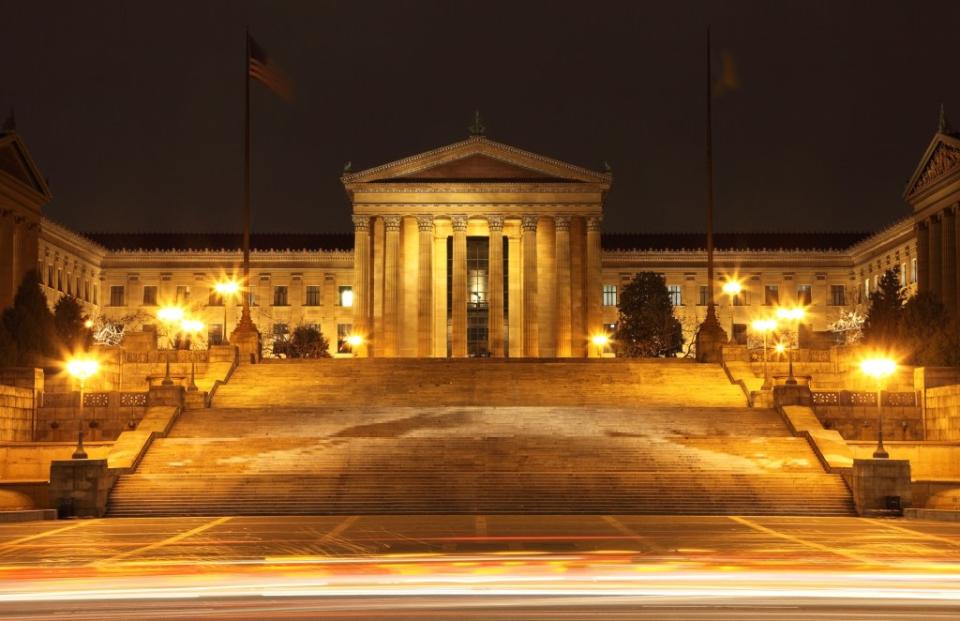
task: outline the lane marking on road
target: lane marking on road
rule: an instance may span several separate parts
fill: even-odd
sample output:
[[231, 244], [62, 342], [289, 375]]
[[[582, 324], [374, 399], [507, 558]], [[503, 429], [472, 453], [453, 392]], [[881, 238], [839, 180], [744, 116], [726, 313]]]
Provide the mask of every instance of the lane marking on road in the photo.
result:
[[757, 531], [796, 543], [818, 550], [833, 554], [862, 563], [869, 564], [877, 564], [877, 562], [866, 557], [840, 549], [821, 544], [781, 532], [775, 530], [739, 516], [726, 516], [731, 520]]
[[487, 517], [483, 515], [477, 515], [474, 519], [475, 529], [475, 533], [477, 537], [488, 537], [488, 526]]
[[321, 537], [321, 541], [329, 541], [334, 539], [351, 527], [359, 518], [361, 516], [350, 516], [345, 519], [328, 533]]
[[218, 518], [194, 528], [154, 543], [117, 554], [107, 558], [91, 562], [88, 566], [95, 566], [110, 563], [153, 550], [178, 542], [222, 524], [232, 519], [232, 515]]
[[40, 533], [19, 538], [0, 544], [0, 554], [13, 549], [17, 546], [24, 543], [45, 537], [55, 535], [63, 532], [72, 530], [92, 523], [96, 523], [100, 521], [96, 519], [89, 519], [85, 520], [81, 520], [67, 526], [50, 530]]
[[928, 540], [941, 542], [960, 547], [960, 540], [954, 540], [946, 537], [925, 533], [904, 527], [886, 523], [886, 521], [869, 518], [861, 518], [863, 521], [906, 534], [919, 538]]

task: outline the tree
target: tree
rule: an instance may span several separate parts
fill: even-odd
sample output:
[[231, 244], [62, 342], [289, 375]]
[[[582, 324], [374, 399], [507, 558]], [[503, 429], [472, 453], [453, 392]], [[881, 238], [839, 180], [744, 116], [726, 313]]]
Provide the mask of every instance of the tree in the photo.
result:
[[300, 325], [295, 328], [287, 345], [286, 350], [287, 356], [291, 358], [314, 358], [329, 357], [329, 343], [318, 327], [309, 325]]
[[18, 288], [13, 305], [4, 311], [2, 319], [4, 326], [15, 344], [17, 364], [29, 366], [43, 366], [58, 355], [53, 317], [48, 308], [47, 301], [40, 288], [36, 272], [32, 270], [25, 275]]
[[672, 356], [681, 350], [683, 343], [683, 336], [681, 323], [675, 316], [670, 296], [663, 275], [651, 272], [640, 272], [624, 288], [620, 297], [618, 326], [614, 337], [619, 354], [628, 357], [649, 357]]
[[91, 332], [85, 325], [86, 318], [79, 302], [73, 296], [62, 296], [54, 307], [53, 318], [55, 331], [64, 348], [68, 351], [88, 350], [92, 340]]
[[889, 347], [895, 343], [900, 336], [900, 322], [904, 304], [904, 296], [898, 276], [898, 268], [887, 270], [880, 278], [876, 290], [870, 294], [870, 306], [863, 324], [862, 332], [864, 341], [874, 346]]
[[934, 296], [927, 291], [913, 297], [904, 304], [900, 317], [899, 330], [899, 347], [907, 354], [907, 361], [915, 365], [938, 366], [955, 366], [960, 360], [960, 354], [957, 350], [960, 334], [956, 321], [951, 318], [945, 306]]

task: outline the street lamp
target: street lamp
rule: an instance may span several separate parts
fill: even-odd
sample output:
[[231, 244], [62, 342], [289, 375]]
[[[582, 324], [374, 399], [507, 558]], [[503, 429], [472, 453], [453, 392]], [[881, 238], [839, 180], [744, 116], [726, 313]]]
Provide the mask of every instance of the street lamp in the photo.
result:
[[357, 334], [351, 334], [346, 337], [346, 343], [350, 346], [350, 350], [354, 357], [356, 357], [358, 348], [364, 343], [364, 339], [361, 335]]
[[[778, 319], [788, 322], [794, 323], [799, 331], [799, 322], [805, 317], [806, 313], [804, 308], [799, 306], [791, 308], [781, 307], [776, 310], [776, 315]], [[798, 380], [794, 377], [793, 366], [793, 357], [792, 353], [794, 348], [792, 345], [788, 350], [788, 377], [784, 383], [788, 385], [796, 385]], [[799, 334], [796, 339], [799, 341]]]
[[604, 333], [599, 333], [592, 336], [591, 339], [591, 343], [597, 347], [597, 353], [598, 357], [602, 357], [604, 350], [609, 343], [610, 339], [608, 335]]
[[885, 459], [889, 458], [888, 452], [884, 449], [883, 442], [883, 433], [882, 428], [883, 424], [882, 407], [882, 392], [884, 381], [896, 371], [897, 366], [895, 361], [888, 358], [876, 357], [862, 360], [860, 367], [864, 374], [874, 378], [877, 383], [878, 430], [877, 431], [878, 444], [876, 449], [873, 454], [873, 458], [878, 459]]
[[778, 325], [776, 319], [759, 319], [752, 322], [751, 327], [753, 331], [762, 334], [763, 342], [763, 369], [764, 379], [763, 388], [768, 387], [769, 383], [768, 367], [767, 344], [768, 334], [776, 329]]
[[215, 283], [215, 290], [223, 302], [224, 308], [223, 335], [222, 333], [221, 344], [228, 344], [227, 333], [228, 335], [227, 324], [228, 319], [227, 308], [227, 299], [234, 299], [240, 289], [240, 285], [238, 281], [234, 280], [227, 280]]
[[[168, 349], [172, 349], [173, 343], [172, 335], [173, 326], [183, 321], [185, 313], [182, 307], [176, 306], [165, 306], [157, 310], [156, 317], [165, 327]], [[161, 385], [168, 386], [173, 385], [173, 381], [170, 375], [170, 356], [168, 351], [166, 355], [165, 375]]]
[[731, 297], [731, 299], [738, 295], [742, 292], [742, 285], [739, 281], [735, 280], [726, 280], [722, 286], [722, 292], [727, 295]]
[[194, 338], [203, 330], [205, 326], [203, 322], [195, 319], [184, 319], [181, 323], [181, 330], [188, 335], [188, 340], [191, 363], [191, 382], [186, 391], [193, 392], [199, 391], [195, 382], [195, 355], [193, 349]]
[[73, 459], [87, 459], [88, 456], [83, 447], [83, 419], [84, 397], [85, 381], [97, 373], [100, 367], [99, 363], [96, 359], [90, 358], [75, 357], [67, 361], [66, 366], [67, 372], [80, 383], [80, 404], [78, 426], [78, 437], [77, 446], [72, 456]]

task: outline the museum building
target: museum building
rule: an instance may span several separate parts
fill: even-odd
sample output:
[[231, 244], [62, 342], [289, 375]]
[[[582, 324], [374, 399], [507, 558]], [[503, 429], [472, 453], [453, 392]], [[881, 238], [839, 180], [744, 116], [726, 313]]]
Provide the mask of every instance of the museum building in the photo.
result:
[[[384, 357], [585, 357], [605, 354], [591, 344], [591, 336], [613, 330], [621, 288], [639, 271], [662, 272], [688, 344], [706, 313], [707, 296], [705, 238], [702, 234], [602, 233], [603, 204], [614, 178], [609, 171], [597, 172], [474, 135], [460, 142], [361, 171], [344, 173], [341, 179], [352, 206], [354, 234], [252, 234], [249, 291], [251, 313], [269, 354], [271, 340], [285, 338], [297, 324], [317, 325], [330, 340], [333, 354]], [[749, 322], [784, 304], [808, 306], [806, 329], [823, 332], [845, 312], [862, 306], [884, 272], [895, 267], [907, 292], [931, 291], [956, 311], [960, 292], [960, 218], [960, 137], [941, 116], [940, 126], [906, 188], [904, 218], [876, 233], [723, 233], [716, 235], [718, 317], [731, 339], [745, 341]], [[161, 305], [181, 303], [206, 324], [209, 342], [220, 342], [238, 323], [241, 304], [217, 295], [214, 284], [239, 275], [242, 258], [240, 234], [77, 233], [42, 216], [42, 208], [53, 197], [19, 134], [9, 129], [0, 134], [0, 305], [9, 305], [23, 275], [34, 266], [51, 304], [64, 294], [78, 297], [92, 316], [150, 326]], [[725, 279], [743, 284], [737, 296], [721, 292]], [[362, 335], [364, 343], [351, 351], [347, 335]]]

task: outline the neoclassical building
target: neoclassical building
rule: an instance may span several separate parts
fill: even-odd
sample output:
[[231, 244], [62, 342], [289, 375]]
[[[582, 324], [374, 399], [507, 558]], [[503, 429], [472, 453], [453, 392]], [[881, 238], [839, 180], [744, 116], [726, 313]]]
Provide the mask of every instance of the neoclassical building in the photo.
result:
[[[614, 180], [610, 172], [589, 170], [478, 136], [341, 177], [352, 207], [354, 234], [253, 234], [249, 288], [252, 318], [261, 332], [266, 350], [300, 324], [316, 325], [329, 337], [334, 355], [445, 357], [449, 356], [578, 357], [601, 355], [589, 337], [614, 328], [620, 289], [639, 271], [662, 272], [689, 343], [707, 308], [705, 237], [695, 231], [675, 234], [602, 232], [603, 202]], [[750, 320], [770, 314], [777, 305], [802, 304], [808, 308], [807, 329], [822, 332], [844, 312], [862, 306], [884, 272], [896, 267], [907, 291], [931, 291], [953, 309], [960, 307], [960, 218], [960, 138], [943, 118], [904, 193], [913, 213], [875, 233], [717, 234], [716, 239], [718, 317], [730, 338], [745, 341]], [[241, 313], [237, 301], [219, 299], [213, 288], [218, 281], [239, 275], [242, 256], [240, 234], [106, 234], [74, 232], [42, 216], [41, 209], [52, 197], [18, 133], [8, 130], [0, 133], [0, 301], [8, 305], [22, 275], [34, 265], [51, 304], [64, 294], [79, 298], [92, 316], [150, 325], [161, 305], [180, 303], [205, 322], [211, 342], [219, 341], [235, 327]], [[720, 293], [724, 279], [738, 279], [744, 291], [733, 297]], [[351, 352], [346, 336], [363, 335], [363, 345]]]

